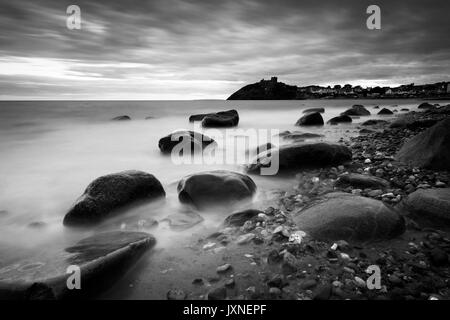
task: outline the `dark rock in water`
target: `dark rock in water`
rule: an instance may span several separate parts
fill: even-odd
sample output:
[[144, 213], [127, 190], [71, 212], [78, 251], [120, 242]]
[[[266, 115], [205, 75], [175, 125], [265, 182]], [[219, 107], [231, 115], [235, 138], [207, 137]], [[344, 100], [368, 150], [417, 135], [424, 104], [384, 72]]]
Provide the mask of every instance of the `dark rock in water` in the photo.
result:
[[65, 216], [63, 223], [67, 226], [74, 226], [95, 224], [110, 216], [113, 212], [141, 201], [148, 201], [160, 198], [165, 197], [165, 192], [160, 182], [151, 174], [140, 171], [130, 170], [103, 176], [96, 179], [88, 186], [83, 194]]
[[450, 119], [446, 119], [441, 121], [432, 127], [426, 130], [406, 141], [402, 147], [398, 152], [396, 156], [397, 160], [410, 164], [410, 165], [424, 168], [440, 170], [450, 170]]
[[345, 188], [351, 186], [355, 188], [364, 189], [368, 188], [373, 189], [384, 189], [389, 187], [389, 182], [383, 179], [373, 176], [366, 175], [360, 174], [353, 173], [339, 177], [335, 183], [335, 187]]
[[346, 123], [350, 123], [352, 122], [352, 118], [350, 116], [346, 115], [342, 115], [340, 116], [334, 117], [327, 122], [327, 123], [331, 124]]
[[400, 110], [406, 112], [410, 111], [408, 108], [403, 108]]
[[190, 228], [200, 223], [204, 220], [198, 213], [194, 212], [186, 212], [182, 213], [180, 212], [178, 213], [174, 213], [170, 214], [165, 218], [161, 221], [168, 221], [170, 228], [174, 229], [175, 230], [185, 230]]
[[33, 222], [32, 221], [29, 225], [28, 223], [28, 227], [36, 229], [40, 229], [46, 226], [46, 223], [41, 221], [37, 221]]
[[126, 115], [121, 115], [123, 116], [118, 116], [110, 120], [117, 121], [131, 120], [131, 118], [130, 117]]
[[324, 123], [324, 121], [320, 113], [318, 112], [312, 112], [314, 113], [309, 113], [305, 115], [298, 120], [296, 124], [298, 126], [316, 126], [323, 125]]
[[197, 173], [184, 177], [179, 183], [177, 188], [179, 199], [182, 203], [190, 204], [199, 209], [216, 206], [230, 206], [235, 202], [251, 199], [256, 191], [256, 186], [252, 179], [246, 175], [230, 171], [222, 170], [216, 170]]
[[281, 146], [279, 149], [274, 149], [259, 155], [251, 164], [247, 166], [247, 171], [251, 173], [260, 173], [260, 169], [271, 167], [273, 159], [278, 159], [279, 163], [279, 168], [278, 173], [287, 172], [298, 169], [307, 168], [320, 168], [325, 166], [338, 165], [346, 162], [352, 160], [352, 154], [349, 148], [341, 145], [324, 143], [314, 143], [310, 144], [293, 144]]
[[427, 102], [423, 102], [425, 103], [421, 103], [418, 107], [420, 109], [431, 109], [435, 108], [435, 106]]
[[315, 112], [324, 113], [325, 111], [325, 109], [323, 108], [311, 108], [303, 110], [303, 113], [308, 113]]
[[262, 213], [264, 212], [259, 210], [253, 209], [249, 209], [243, 211], [237, 212], [232, 214], [225, 219], [224, 224], [226, 226], [242, 226], [247, 221], [253, 219], [258, 216], [258, 214]]
[[420, 220], [427, 221], [448, 227], [450, 227], [450, 188], [439, 188], [437, 189], [419, 189], [414, 192], [409, 194], [407, 198], [403, 200], [402, 205], [403, 209], [408, 212], [412, 217]]
[[189, 121], [191, 122], [198, 121], [202, 121], [202, 127], [230, 127], [237, 126], [239, 122], [239, 116], [237, 111], [233, 109], [234, 110], [223, 111], [215, 113], [201, 114], [194, 115], [190, 116]]
[[279, 135], [284, 139], [289, 140], [298, 140], [311, 139], [323, 137], [325, 136], [321, 134], [312, 133], [308, 133], [295, 131], [295, 132], [290, 133], [290, 132], [282, 134]]
[[[33, 299], [53, 299], [88, 298], [93, 297], [112, 286], [147, 250], [154, 246], [156, 240], [148, 233], [112, 231], [98, 234], [82, 240], [73, 246], [59, 251], [54, 254], [50, 254], [46, 251], [37, 253], [34, 257], [29, 257], [23, 261], [15, 262], [10, 266], [0, 269], [0, 299], [16, 300]], [[67, 286], [68, 278], [75, 273], [70, 268], [70, 275], [67, 271], [70, 265], [76, 265], [80, 268], [81, 282], [81, 290], [69, 290]]]
[[382, 124], [387, 123], [387, 121], [385, 120], [381, 120], [371, 119], [366, 121], [361, 124], [363, 126], [368, 126]]
[[331, 193], [325, 195], [322, 199], [318, 200], [311, 205], [297, 213], [293, 219], [299, 228], [304, 231], [319, 239], [338, 240], [350, 240], [363, 241], [387, 239], [398, 235], [404, 232], [404, 219], [394, 211], [386, 206], [381, 201], [345, 193]]
[[384, 108], [378, 112], [378, 115], [392, 115], [393, 113], [392, 111], [386, 108]]
[[377, 106], [372, 107], [375, 109], [379, 109], [381, 107]]
[[342, 113], [341, 114], [341, 115], [356, 116], [366, 116], [372, 114], [362, 105], [353, 105], [351, 108]]
[[173, 148], [178, 145], [180, 149], [183, 145], [187, 151], [190, 147], [192, 153], [201, 151], [212, 143], [216, 142], [211, 138], [198, 132], [185, 130], [180, 130], [172, 133], [160, 139], [158, 145], [159, 149], [164, 153], [168, 153], [172, 152]]
[[151, 120], [156, 118], [153, 116], [148, 116], [144, 118], [146, 119], [144, 120]]

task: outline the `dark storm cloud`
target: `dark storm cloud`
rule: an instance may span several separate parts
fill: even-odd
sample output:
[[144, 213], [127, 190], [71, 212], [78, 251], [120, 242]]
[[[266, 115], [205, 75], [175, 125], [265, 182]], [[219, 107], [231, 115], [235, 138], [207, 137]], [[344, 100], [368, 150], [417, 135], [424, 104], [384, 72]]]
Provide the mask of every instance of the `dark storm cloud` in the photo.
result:
[[[297, 0], [259, 1], [242, 0], [228, 1], [193, 1], [169, 0], [147, 1], [17, 1], [6, 3], [0, 2], [0, 82], [0, 96], [9, 97], [134, 98], [224, 98], [243, 84], [276, 74], [283, 81], [300, 85], [341, 83], [346, 82], [366, 84], [393, 84], [407, 82], [429, 82], [447, 80], [450, 69], [450, 43], [447, 39], [450, 29], [447, 16], [450, 6], [448, 1], [301, 1]], [[71, 4], [80, 5], [82, 13], [82, 30], [69, 30], [65, 27], [66, 7]], [[381, 7], [382, 30], [373, 31], [366, 29], [366, 7], [374, 3]]]

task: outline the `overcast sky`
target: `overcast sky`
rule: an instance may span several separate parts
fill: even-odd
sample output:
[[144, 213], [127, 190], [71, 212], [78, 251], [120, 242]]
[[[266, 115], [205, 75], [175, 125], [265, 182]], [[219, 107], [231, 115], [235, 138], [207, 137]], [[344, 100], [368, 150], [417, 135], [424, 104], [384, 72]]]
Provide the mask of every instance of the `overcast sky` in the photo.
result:
[[[44, 1], [0, 0], [0, 99], [223, 99], [244, 85], [275, 75], [283, 82], [296, 85], [327, 84], [394, 85], [413, 82], [422, 83], [449, 81], [450, 67], [450, 27], [449, 18], [450, 0], [367, 1], [237, 0], [232, 1], [140, 0], [77, 1], [53, 0]], [[69, 30], [66, 26], [66, 7], [75, 3], [81, 8], [82, 30]], [[366, 7], [375, 3], [381, 7], [381, 30], [367, 30], [366, 25]]]

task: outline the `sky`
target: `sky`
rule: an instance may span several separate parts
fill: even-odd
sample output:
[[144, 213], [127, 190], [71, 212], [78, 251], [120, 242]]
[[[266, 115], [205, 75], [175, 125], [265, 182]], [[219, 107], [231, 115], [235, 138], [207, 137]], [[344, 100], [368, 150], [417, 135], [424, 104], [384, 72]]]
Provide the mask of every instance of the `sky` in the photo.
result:
[[[431, 83], [450, 80], [450, 24], [448, 19], [450, 1], [446, 0], [354, 0], [317, 0], [313, 1], [291, 0], [151, 0], [66, 1], [62, 0], [0, 0], [0, 100], [116, 100], [165, 100], [224, 99], [246, 84], [276, 76], [283, 82], [300, 86], [346, 84], [368, 86]], [[366, 26], [367, 6], [377, 4], [381, 10], [381, 30], [369, 30]], [[77, 4], [81, 10], [81, 30], [71, 30], [66, 27], [67, 6]]]

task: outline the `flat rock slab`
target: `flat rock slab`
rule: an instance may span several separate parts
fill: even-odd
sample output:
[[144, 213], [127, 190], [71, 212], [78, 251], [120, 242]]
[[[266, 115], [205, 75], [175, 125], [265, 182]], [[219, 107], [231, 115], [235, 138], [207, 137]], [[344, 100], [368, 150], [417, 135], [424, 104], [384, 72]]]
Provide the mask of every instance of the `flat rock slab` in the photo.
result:
[[450, 188], [440, 188], [436, 189], [420, 189], [410, 194], [402, 203], [403, 207], [414, 217], [436, 223], [440, 225], [445, 224], [443, 225], [450, 228]]
[[353, 174], [344, 175], [338, 178], [334, 185], [337, 187], [346, 187], [351, 186], [355, 188], [366, 189], [366, 188], [375, 189], [384, 189], [389, 187], [389, 182], [383, 179], [378, 177], [360, 174], [356, 174], [352, 173]]
[[403, 233], [404, 229], [404, 219], [394, 211], [386, 206], [383, 202], [369, 198], [354, 195], [345, 193], [330, 193], [306, 208], [298, 212], [293, 219], [299, 228], [317, 239], [338, 240], [366, 241], [388, 239]]
[[[117, 280], [149, 249], [157, 242], [150, 234], [139, 232], [112, 231], [98, 234], [84, 239], [72, 246], [50, 254], [41, 253], [0, 269], [0, 299], [50, 299], [83, 298], [95, 295], [108, 288]], [[74, 264], [80, 268], [81, 289], [75, 289], [69, 290], [67, 286], [67, 280], [73, 273], [67, 273], [68, 267]]]

